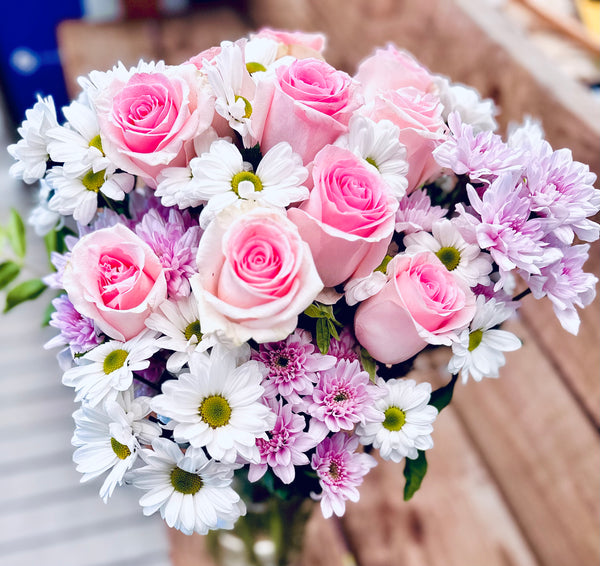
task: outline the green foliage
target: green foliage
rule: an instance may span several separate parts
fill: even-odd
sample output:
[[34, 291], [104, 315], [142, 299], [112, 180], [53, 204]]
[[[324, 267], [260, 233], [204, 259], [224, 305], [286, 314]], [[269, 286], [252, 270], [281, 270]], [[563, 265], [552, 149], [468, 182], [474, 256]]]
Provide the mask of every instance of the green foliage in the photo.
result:
[[375, 383], [376, 379], [377, 364], [365, 348], [361, 347], [360, 352], [360, 359], [363, 369], [369, 374], [371, 382]]
[[337, 328], [343, 326], [340, 322], [336, 320], [332, 306], [314, 302], [304, 311], [305, 316], [316, 319], [316, 338], [317, 346], [322, 354], [327, 354], [330, 342], [332, 337], [339, 341], [339, 334]]
[[7, 312], [19, 304], [26, 301], [35, 299], [46, 289], [46, 285], [39, 279], [31, 279], [23, 282], [10, 290], [7, 295], [4, 311], [6, 313]]
[[9, 260], [0, 263], [0, 289], [4, 288], [14, 280], [19, 274], [21, 270], [21, 266], [17, 263], [13, 261]]
[[404, 489], [404, 500], [406, 501], [410, 500], [419, 488], [426, 474], [428, 465], [424, 451], [419, 450], [417, 459], [413, 460], [407, 458], [405, 463], [404, 474], [406, 481]]
[[19, 258], [23, 259], [26, 254], [26, 249], [25, 226], [22, 218], [18, 212], [13, 208], [11, 210], [8, 224], [6, 232], [9, 242], [14, 252]]
[[447, 406], [451, 402], [454, 390], [455, 385], [458, 377], [458, 374], [452, 376], [452, 378], [449, 383], [442, 387], [432, 392], [429, 404], [435, 407], [440, 411]]

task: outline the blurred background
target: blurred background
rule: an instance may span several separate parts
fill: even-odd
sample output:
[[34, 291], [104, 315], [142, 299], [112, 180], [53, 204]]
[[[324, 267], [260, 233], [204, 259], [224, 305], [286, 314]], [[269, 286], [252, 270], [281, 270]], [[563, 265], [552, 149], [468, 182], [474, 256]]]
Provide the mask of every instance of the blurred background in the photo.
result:
[[[106, 70], [120, 60], [132, 66], [141, 58], [177, 63], [225, 39], [235, 39], [263, 26], [325, 33], [329, 40], [326, 56], [331, 64], [352, 73], [361, 59], [389, 41], [410, 51], [432, 71], [477, 88], [484, 97], [492, 97], [501, 108], [500, 128], [527, 115], [540, 119], [553, 148], [570, 147], [575, 157], [600, 174], [600, 1], [590, 0], [262, 0], [214, 1], [180, 0], [26, 0], [4, 3], [0, 23], [0, 147], [16, 141], [16, 129], [38, 94], [54, 96], [57, 108], [79, 93], [75, 78], [93, 69]], [[436, 448], [428, 454], [429, 472], [422, 489], [409, 504], [402, 501], [402, 466], [383, 463], [368, 475], [358, 504], [351, 504], [341, 521], [324, 521], [317, 510], [309, 526], [304, 564], [342, 566], [597, 566], [600, 562], [600, 304], [598, 299], [583, 313], [579, 337], [572, 337], [561, 329], [548, 302], [529, 300], [509, 328], [524, 340], [524, 348], [510, 355], [499, 379], [457, 387], [452, 405], [439, 416], [434, 435]], [[54, 354], [41, 347], [55, 333], [39, 326], [50, 295], [0, 317], [0, 407], [5, 425], [0, 436], [0, 563], [4, 566], [197, 566], [207, 564], [200, 537], [184, 537], [168, 531], [159, 518], [143, 518], [134, 490], [119, 490], [106, 507], [97, 496], [98, 484], [81, 486], [71, 458], [72, 391], [62, 386]], [[10, 156], [0, 148], [0, 225], [6, 222], [11, 206], [25, 213], [34, 204], [35, 190], [9, 178]], [[445, 383], [443, 354], [421, 360], [419, 379]], [[47, 271], [45, 252], [30, 230], [29, 272], [37, 277]], [[599, 242], [592, 247], [588, 270], [600, 275]]]

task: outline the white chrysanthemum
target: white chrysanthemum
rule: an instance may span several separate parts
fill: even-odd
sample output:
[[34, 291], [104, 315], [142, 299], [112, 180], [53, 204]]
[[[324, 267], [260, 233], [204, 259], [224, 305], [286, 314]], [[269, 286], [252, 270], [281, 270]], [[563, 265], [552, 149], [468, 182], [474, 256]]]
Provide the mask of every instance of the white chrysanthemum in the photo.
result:
[[276, 61], [279, 44], [274, 40], [262, 37], [254, 37], [245, 43], [244, 50], [244, 57], [247, 71], [252, 75], [256, 73], [264, 72]]
[[83, 400], [93, 407], [97, 406], [103, 400], [115, 400], [119, 391], [124, 391], [130, 387], [133, 381], [133, 372], [146, 369], [149, 365], [149, 359], [158, 349], [155, 338], [155, 333], [151, 331], [145, 331], [131, 340], [124, 342], [113, 340], [104, 343], [91, 350], [79, 359], [80, 364], [66, 371], [63, 376], [62, 381], [64, 385], [74, 387], [77, 393], [76, 402]]
[[498, 378], [499, 374], [499, 368], [505, 364], [504, 352], [517, 350], [522, 346], [521, 341], [511, 332], [494, 328], [514, 314], [514, 309], [512, 305], [497, 301], [493, 298], [487, 301], [483, 295], [478, 295], [476, 304], [477, 310], [469, 328], [464, 330], [459, 334], [458, 341], [452, 344], [453, 356], [449, 362], [448, 369], [451, 373], [456, 374], [460, 372], [463, 383], [466, 383], [470, 375], [475, 381], [480, 381], [484, 377]]
[[126, 193], [133, 189], [135, 179], [132, 175], [125, 173], [119, 173], [109, 174], [107, 170], [103, 170], [96, 172], [90, 169], [82, 175], [74, 177], [68, 174], [63, 167], [57, 166], [48, 171], [47, 180], [54, 192], [48, 203], [48, 208], [63, 215], [72, 215], [76, 222], [86, 226], [93, 219], [98, 207], [98, 192], [113, 200], [119, 201], [124, 199]]
[[85, 404], [73, 414], [76, 426], [72, 442], [77, 448], [72, 458], [77, 465], [77, 471], [83, 474], [81, 481], [86, 482], [93, 479], [110, 470], [100, 489], [100, 495], [106, 503], [117, 485], [122, 485], [124, 475], [133, 465], [137, 458], [141, 444], [150, 444], [161, 432], [160, 426], [151, 422], [146, 418], [150, 411], [149, 397], [140, 397], [133, 399], [131, 388], [112, 401], [106, 401], [101, 408], [93, 408]]
[[58, 125], [54, 103], [51, 96], [44, 98], [38, 95], [38, 100], [32, 108], [26, 111], [26, 118], [18, 129], [21, 139], [15, 144], [9, 145], [7, 149], [9, 154], [18, 161], [10, 167], [9, 172], [13, 177], [21, 179], [26, 183], [31, 184], [42, 178], [46, 171], [46, 163], [49, 157], [47, 146], [49, 141], [48, 131]]
[[157, 196], [162, 196], [164, 205], [166, 196], [169, 204], [176, 204], [181, 208], [188, 206], [196, 206], [207, 202], [200, 215], [200, 224], [204, 229], [219, 212], [239, 199], [252, 200], [260, 205], [281, 208], [308, 198], [309, 190], [301, 184], [306, 180], [308, 173], [299, 156], [293, 152], [288, 142], [279, 142], [263, 156], [255, 173], [249, 163], [245, 162], [237, 147], [225, 140], [217, 140], [211, 144], [210, 151], [190, 161], [193, 179], [185, 192], [177, 190], [176, 195], [168, 195], [168, 187], [161, 187], [156, 191]]
[[38, 206], [33, 209], [28, 218], [28, 224], [32, 226], [39, 237], [43, 237], [52, 230], [60, 230], [64, 223], [64, 219], [61, 214], [48, 208], [48, 201], [50, 197], [51, 188], [43, 178], [40, 182], [40, 189], [38, 195]]
[[427, 383], [417, 383], [411, 379], [393, 379], [386, 381], [379, 377], [376, 384], [386, 391], [388, 395], [374, 402], [374, 407], [385, 414], [384, 422], [371, 422], [359, 425], [356, 430], [362, 444], [367, 445], [372, 444], [374, 448], [378, 449], [383, 459], [399, 462], [405, 457], [412, 459], [418, 458], [418, 450], [426, 450], [433, 447], [433, 441], [431, 437], [434, 422], [438, 413], [436, 408], [428, 404], [431, 396], [431, 385]]
[[115, 167], [105, 155], [103, 151], [96, 114], [90, 107], [78, 101], [73, 101], [70, 106], [62, 108], [67, 122], [64, 126], [59, 126], [48, 131], [49, 142], [48, 151], [52, 160], [58, 163], [63, 163], [64, 170], [69, 177], [82, 177], [89, 169], [94, 173], [105, 170], [110, 173], [114, 172]]
[[153, 398], [152, 407], [157, 413], [174, 421], [174, 437], [176, 441], [188, 442], [195, 447], [205, 447], [212, 458], [230, 463], [234, 463], [239, 455], [246, 460], [259, 463], [260, 457], [256, 443], [257, 438], [267, 438], [266, 431], [272, 430], [276, 419], [275, 414], [261, 402], [264, 389], [260, 384], [267, 370], [257, 361], [247, 361], [250, 354], [249, 347], [233, 350], [229, 350], [217, 344], [210, 354], [197, 354], [190, 359], [190, 373], [183, 373], [177, 379], [164, 383], [162, 389], [164, 393]]
[[435, 76], [434, 82], [438, 89], [438, 93], [443, 106], [442, 116], [447, 123], [448, 117], [452, 112], [458, 112], [463, 123], [471, 125], [475, 134], [484, 131], [494, 131], [498, 128], [494, 116], [498, 112], [491, 98], [482, 100], [479, 93], [474, 89], [461, 84], [451, 83], [446, 77], [440, 76]]
[[479, 284], [486, 285], [490, 284], [489, 274], [493, 268], [490, 255], [480, 249], [478, 245], [467, 243], [454, 223], [446, 218], [433, 224], [431, 233], [423, 231], [405, 235], [404, 242], [407, 254], [414, 254], [425, 251], [431, 251], [441, 260], [448, 270], [471, 286]]
[[385, 285], [388, 279], [386, 274], [381, 271], [376, 270], [368, 276], [361, 278], [352, 279], [345, 284], [344, 289], [344, 294], [346, 302], [350, 307], [367, 299], [372, 296], [376, 295]]
[[194, 353], [204, 352], [219, 341], [212, 335], [205, 336], [201, 333], [197, 301], [193, 294], [177, 301], [163, 301], [156, 312], [152, 313], [146, 320], [146, 326], [163, 334], [156, 342], [158, 347], [174, 351], [167, 361], [166, 367], [169, 372], [176, 373], [186, 364]]
[[252, 107], [251, 101], [254, 95], [254, 84], [246, 68], [242, 48], [237, 44], [225, 40], [221, 45], [221, 51], [210, 62], [205, 61], [203, 69], [216, 96], [215, 105], [215, 111], [227, 120], [231, 128], [235, 130], [244, 138], [252, 135], [251, 127]]
[[204, 535], [213, 529], [231, 529], [238, 518], [246, 513], [246, 508], [238, 493], [231, 486], [234, 468], [225, 464], [208, 459], [202, 449], [188, 447], [184, 454], [178, 445], [166, 439], [160, 438], [152, 442], [153, 450], [142, 449], [142, 457], [147, 465], [131, 472], [128, 477], [135, 487], [148, 491], [139, 499], [144, 515], [148, 516], [160, 510], [161, 515], [169, 527], [178, 529], [189, 536], [194, 532]]
[[395, 197], [399, 199], [405, 195], [408, 184], [407, 176], [408, 171], [407, 152], [406, 148], [399, 140], [399, 127], [387, 120], [375, 122], [366, 117], [356, 114], [349, 121], [349, 132], [338, 139], [335, 144], [348, 149], [356, 155], [360, 157], [376, 168], [390, 188]]

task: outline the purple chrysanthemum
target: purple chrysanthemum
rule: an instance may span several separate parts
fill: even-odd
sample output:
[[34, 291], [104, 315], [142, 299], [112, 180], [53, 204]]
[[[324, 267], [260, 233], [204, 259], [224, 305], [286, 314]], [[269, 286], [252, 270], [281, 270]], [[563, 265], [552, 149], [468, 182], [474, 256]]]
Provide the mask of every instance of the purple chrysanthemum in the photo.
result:
[[432, 206], [430, 199], [425, 190], [418, 190], [399, 200], [399, 207], [396, 213], [395, 222], [395, 230], [407, 234], [422, 231], [431, 231], [433, 223], [445, 217], [448, 210], [438, 206]]
[[366, 371], [362, 371], [358, 361], [349, 362], [342, 359], [335, 367], [320, 373], [318, 382], [312, 394], [312, 399], [306, 399], [307, 406], [306, 410], [317, 422], [312, 423], [317, 427], [320, 422], [330, 431], [350, 430], [358, 423], [363, 423], [367, 420], [381, 423], [384, 419], [384, 415], [373, 407], [374, 403], [382, 394], [381, 390], [370, 381], [369, 375]]
[[457, 112], [452, 112], [447, 120], [452, 134], [449, 139], [435, 149], [433, 155], [437, 163], [443, 167], [451, 169], [455, 173], [459, 175], [467, 174], [472, 181], [490, 182], [502, 173], [521, 170], [523, 166], [523, 156], [520, 151], [505, 144], [500, 136], [490, 131], [485, 131], [475, 134], [471, 125], [462, 123], [460, 116]]
[[308, 395], [312, 393], [314, 385], [318, 379], [317, 372], [323, 371], [333, 367], [338, 360], [333, 356], [320, 354], [312, 343], [310, 332], [298, 329], [285, 340], [280, 342], [261, 344], [259, 352], [253, 352], [253, 358], [265, 364], [269, 373], [262, 384], [265, 389], [265, 397], [273, 397], [278, 394], [282, 396], [294, 406], [301, 402], [300, 395]]
[[540, 218], [531, 218], [530, 201], [527, 188], [520, 178], [516, 180], [514, 175], [508, 173], [498, 177], [480, 197], [476, 190], [471, 186], [467, 187], [470, 204], [477, 216], [466, 211], [461, 203], [456, 206], [460, 215], [459, 222], [466, 240], [476, 243], [483, 249], [489, 251], [493, 259], [499, 266], [501, 279], [497, 287], [502, 285], [504, 275], [517, 267], [527, 274], [539, 274], [541, 267], [548, 265], [560, 257], [560, 252], [543, 240], [547, 232], [548, 220]]
[[575, 305], [582, 308], [591, 303], [595, 297], [595, 286], [598, 280], [594, 275], [583, 271], [583, 265], [588, 258], [589, 244], [564, 247], [563, 256], [559, 261], [541, 269], [541, 274], [530, 277], [528, 281], [529, 285], [535, 298], [539, 299], [547, 295], [552, 303], [554, 311], [564, 329], [575, 335], [578, 333], [580, 321]]
[[143, 217], [141, 221], [135, 228], [136, 234], [149, 245], [159, 258], [163, 267], [167, 282], [168, 295], [172, 298], [182, 298], [188, 296], [191, 291], [189, 279], [197, 271], [195, 263], [196, 253], [201, 235], [201, 230], [199, 226], [190, 224], [190, 214], [185, 215], [173, 208], [169, 210], [168, 219], [166, 219], [155, 209], [148, 211]]
[[275, 474], [283, 483], [289, 484], [295, 479], [295, 466], [310, 464], [305, 452], [316, 446], [316, 440], [308, 433], [304, 431], [306, 418], [293, 412], [291, 405], [279, 402], [274, 399], [269, 399], [267, 403], [276, 415], [277, 419], [274, 428], [267, 433], [268, 439], [258, 438], [256, 442], [260, 453], [260, 463], [251, 463], [249, 468], [248, 479], [252, 482], [259, 480], [270, 466]]
[[325, 518], [330, 518], [334, 512], [337, 516], [342, 516], [345, 511], [345, 500], [357, 502], [359, 498], [357, 487], [362, 484], [364, 476], [377, 464], [375, 459], [368, 454], [355, 452], [359, 442], [358, 436], [349, 436], [341, 432], [323, 440], [317, 447], [311, 462], [312, 467], [317, 473], [322, 491], [319, 495], [311, 494], [314, 499], [320, 499], [321, 509]]
[[334, 356], [339, 360], [346, 360], [350, 362], [355, 360], [359, 360], [358, 348], [358, 344], [349, 328], [345, 327], [339, 334], [339, 340], [332, 337], [330, 343], [328, 354]]
[[93, 320], [82, 315], [76, 310], [66, 294], [52, 300], [52, 304], [55, 309], [51, 316], [50, 325], [60, 331], [60, 334], [49, 341], [43, 346], [47, 349], [67, 345], [69, 346], [73, 354], [79, 354], [87, 352], [102, 342]]

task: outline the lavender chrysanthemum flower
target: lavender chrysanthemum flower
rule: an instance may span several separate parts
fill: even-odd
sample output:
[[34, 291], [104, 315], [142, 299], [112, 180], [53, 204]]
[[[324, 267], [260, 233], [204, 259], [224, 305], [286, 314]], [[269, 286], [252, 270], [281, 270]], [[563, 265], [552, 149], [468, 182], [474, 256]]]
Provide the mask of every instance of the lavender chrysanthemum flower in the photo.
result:
[[449, 139], [435, 149], [433, 155], [438, 164], [451, 170], [458, 175], [467, 174], [472, 181], [485, 182], [491, 182], [502, 173], [521, 170], [523, 166], [523, 156], [520, 151], [505, 144], [500, 136], [490, 131], [483, 131], [475, 134], [471, 125], [462, 123], [458, 113], [452, 112], [447, 120], [452, 134]]
[[267, 404], [277, 416], [274, 428], [267, 432], [268, 439], [257, 438], [256, 442], [260, 455], [260, 463], [250, 463], [248, 478], [251, 482], [257, 481], [266, 473], [268, 466], [272, 469], [274, 474], [285, 484], [291, 484], [295, 477], [295, 466], [310, 464], [305, 452], [315, 447], [317, 440], [309, 432], [304, 432], [305, 424], [305, 419], [302, 415], [296, 414], [292, 411], [292, 406], [273, 399], [268, 399]]
[[60, 346], [68, 345], [73, 355], [84, 353], [92, 349], [102, 342], [103, 340], [95, 326], [93, 320], [80, 314], [74, 307], [66, 295], [61, 295], [53, 300], [52, 304], [55, 310], [51, 315], [50, 326], [58, 329], [60, 333], [44, 345], [45, 350]]
[[[50, 256], [50, 260], [56, 271], [42, 278], [43, 282], [52, 289], [63, 289], [63, 284], [62, 279], [65, 268], [69, 260], [71, 255], [70, 251], [68, 251], [63, 254], [56, 252], [52, 252]], [[65, 238], [65, 244], [68, 250], [72, 249], [79, 239], [71, 235]]]
[[141, 221], [135, 228], [137, 235], [148, 244], [160, 259], [166, 277], [168, 294], [172, 298], [180, 298], [187, 297], [191, 291], [189, 279], [197, 271], [195, 265], [196, 253], [201, 235], [201, 230], [199, 226], [190, 226], [189, 215], [185, 216], [176, 209], [170, 209], [168, 219], [164, 219], [156, 209], [152, 209], [144, 215]]
[[367, 420], [373, 422], [381, 422], [385, 419], [382, 412], [374, 408], [374, 403], [381, 397], [384, 392], [370, 381], [369, 374], [361, 370], [359, 361], [348, 362], [342, 359], [335, 367], [320, 373], [319, 380], [313, 392], [311, 400], [306, 399], [307, 406], [306, 410], [313, 418], [315, 430], [326, 427], [327, 431], [338, 432], [343, 429], [350, 430], [358, 423], [363, 423]]
[[530, 218], [531, 212], [527, 187], [508, 172], [498, 177], [480, 197], [475, 189], [469, 185], [467, 190], [470, 203], [478, 217], [466, 211], [462, 203], [456, 206], [460, 215], [459, 222], [466, 239], [477, 243], [481, 249], [488, 250], [500, 270], [500, 280], [497, 287], [503, 286], [503, 276], [517, 267], [526, 274], [539, 274], [541, 267], [548, 265], [560, 257], [560, 252], [543, 240], [548, 222], [540, 218]]
[[535, 298], [539, 299], [547, 295], [552, 303], [554, 311], [563, 328], [574, 335], [578, 333], [580, 322], [575, 306], [583, 308], [591, 303], [595, 297], [595, 286], [598, 280], [594, 275], [583, 271], [583, 265], [588, 258], [589, 245], [585, 244], [566, 247], [562, 250], [563, 255], [561, 259], [542, 269], [540, 275], [533, 275], [527, 280]]
[[339, 334], [339, 340], [332, 337], [330, 343], [328, 354], [334, 356], [339, 360], [345, 360], [351, 362], [355, 360], [359, 360], [358, 348], [358, 344], [348, 327], [345, 327]]
[[311, 494], [312, 499], [320, 500], [321, 509], [325, 518], [331, 517], [335, 513], [338, 517], [344, 514], [346, 500], [357, 502], [360, 496], [357, 487], [362, 484], [364, 477], [370, 469], [377, 465], [376, 460], [368, 454], [355, 452], [359, 442], [359, 438], [340, 432], [323, 440], [317, 447], [311, 462], [312, 467], [317, 473], [322, 491], [321, 495]]
[[395, 222], [395, 230], [407, 234], [422, 231], [431, 231], [433, 223], [445, 217], [448, 210], [438, 206], [432, 206], [430, 199], [425, 190], [418, 190], [399, 200], [399, 207], [396, 213]]
[[299, 396], [312, 394], [314, 385], [318, 379], [317, 372], [327, 370], [333, 367], [338, 360], [333, 356], [320, 354], [312, 343], [310, 332], [298, 329], [283, 341], [272, 343], [261, 344], [259, 352], [253, 352], [252, 358], [261, 362], [267, 366], [268, 374], [262, 384], [265, 389], [265, 397], [269, 398], [278, 394], [282, 396], [293, 405], [297, 405], [301, 400]]

